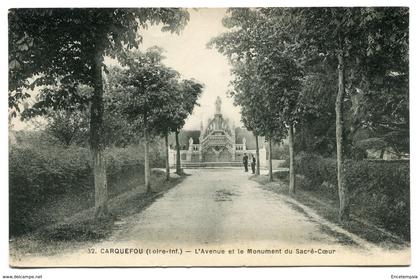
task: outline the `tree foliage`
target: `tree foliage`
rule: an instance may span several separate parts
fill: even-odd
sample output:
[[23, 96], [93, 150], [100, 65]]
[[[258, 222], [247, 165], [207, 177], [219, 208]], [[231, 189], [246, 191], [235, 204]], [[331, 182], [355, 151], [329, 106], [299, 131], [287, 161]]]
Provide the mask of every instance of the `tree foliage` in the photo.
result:
[[155, 136], [167, 138], [170, 132], [178, 132], [183, 126], [187, 117], [191, 114], [203, 87], [201, 84], [193, 80], [180, 80], [180, 76], [178, 72], [164, 65], [162, 61], [163, 57], [161, 49], [154, 47], [143, 53], [138, 51], [134, 52], [127, 52], [123, 61], [124, 68], [115, 68], [111, 69], [109, 80], [109, 94], [112, 101], [111, 102], [116, 111], [120, 112], [124, 119], [133, 130], [144, 137], [147, 144], [149, 138]]
[[42, 107], [56, 105], [56, 97], [60, 101], [67, 100], [66, 105], [87, 101], [78, 95], [76, 90], [70, 90], [78, 84], [93, 86], [95, 81], [93, 68], [95, 53], [99, 49], [105, 55], [118, 58], [122, 49], [128, 49], [139, 46], [142, 38], [137, 31], [141, 28], [146, 28], [150, 24], [163, 24], [162, 31], [180, 32], [190, 17], [186, 10], [168, 8], [158, 9], [154, 8], [134, 9], [121, 8], [93, 9], [10, 9], [9, 14], [9, 107], [19, 110], [19, 103], [30, 96], [23, 89], [49, 85], [60, 85], [63, 91], [59, 94], [46, 94]]
[[270, 10], [264, 9], [230, 9], [228, 15], [224, 20], [224, 25], [232, 30], [213, 39], [208, 45], [214, 46], [229, 58], [233, 67], [234, 80], [231, 82], [233, 89], [231, 93], [235, 98], [236, 104], [241, 106], [243, 121], [246, 127], [257, 134], [279, 139], [284, 137], [284, 125], [294, 123], [299, 116], [299, 90], [301, 85], [302, 71], [294, 57], [294, 53], [284, 38], [283, 25], [276, 23], [276, 19], [268, 15]]
[[163, 64], [162, 49], [152, 48], [143, 53], [139, 51], [131, 52], [127, 52], [123, 61], [124, 68], [112, 68], [110, 74], [110, 92], [112, 95], [112, 102], [126, 118], [128, 122], [133, 124], [141, 132], [144, 128], [148, 129], [148, 132], [155, 135], [159, 132], [153, 124], [157, 117], [163, 113], [164, 105], [170, 103], [172, 96], [176, 89], [179, 73]]
[[[108, 201], [107, 186], [106, 165], [103, 152], [105, 147], [103, 118], [104, 108], [103, 71], [107, 71], [104, 61], [104, 55], [119, 59], [124, 58], [124, 50], [137, 48], [142, 39], [138, 34], [139, 28], [145, 28], [151, 24], [163, 24], [162, 31], [168, 31], [177, 32], [184, 27], [189, 18], [188, 12], [182, 9], [164, 8], [135, 9], [127, 8], [110, 8], [102, 9], [88, 8], [86, 9], [12, 9], [9, 13], [9, 35], [10, 39], [9, 72], [9, 107], [18, 111], [20, 102], [30, 96], [22, 90], [29, 88], [33, 89], [39, 86], [47, 86], [43, 91], [42, 98], [33, 106], [32, 115], [42, 115], [51, 107], [55, 110], [62, 107], [90, 105], [90, 132], [89, 143], [92, 157], [95, 186], [95, 217], [108, 216], [107, 199]], [[90, 96], [79, 95], [77, 88], [80, 84], [94, 89]], [[55, 86], [60, 89], [48, 90], [48, 86]]]
[[358, 129], [367, 129], [372, 138], [380, 137], [400, 154], [408, 152], [408, 8], [388, 7], [386, 8], [321, 8], [313, 9], [305, 8], [292, 10], [292, 14], [300, 19], [300, 31], [298, 37], [301, 44], [300, 48], [311, 61], [311, 72], [318, 73], [322, 72], [321, 66], [325, 69], [329, 69], [329, 75], [334, 76], [334, 66], [337, 62], [336, 55], [341, 52], [344, 56], [345, 68], [345, 86], [344, 109], [345, 117], [344, 141], [347, 145], [345, 152], [349, 156], [353, 156], [354, 147], [359, 146], [357, 136]]
[[[340, 203], [340, 219], [347, 214], [346, 187], [343, 183], [343, 157], [363, 158], [363, 149], [375, 142], [385, 149], [384, 142], [398, 153], [408, 152], [408, 9], [395, 7], [383, 8], [326, 8], [263, 8], [229, 9], [223, 23], [230, 30], [213, 39], [209, 44], [228, 57], [233, 67], [232, 94], [237, 105], [241, 106], [242, 120], [249, 130], [271, 137], [269, 130], [284, 136], [283, 127], [288, 127], [290, 146], [290, 190], [292, 186], [294, 131], [293, 127], [297, 125], [299, 148], [333, 155], [335, 140], [337, 163], [337, 179]], [[282, 125], [272, 125], [280, 121]]]

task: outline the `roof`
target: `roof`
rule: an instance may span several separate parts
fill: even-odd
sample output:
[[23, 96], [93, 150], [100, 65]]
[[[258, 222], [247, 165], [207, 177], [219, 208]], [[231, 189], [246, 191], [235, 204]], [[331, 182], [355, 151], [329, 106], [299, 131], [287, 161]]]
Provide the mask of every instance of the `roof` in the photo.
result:
[[[235, 129], [235, 143], [238, 144], [242, 144], [243, 142], [243, 138], [247, 139], [246, 140], [247, 149], [256, 149], [256, 139], [252, 132], [251, 132], [244, 128], [238, 127], [236, 128]], [[259, 142], [259, 146], [261, 149], [261, 147], [264, 142], [264, 138], [262, 137], [260, 137], [258, 138]]]
[[[193, 143], [195, 144], [199, 144], [200, 130], [181, 130], [178, 137], [181, 149], [188, 149], [189, 141], [190, 138], [193, 138]], [[168, 138], [169, 146], [174, 147], [175, 147], [175, 133], [171, 133]]]

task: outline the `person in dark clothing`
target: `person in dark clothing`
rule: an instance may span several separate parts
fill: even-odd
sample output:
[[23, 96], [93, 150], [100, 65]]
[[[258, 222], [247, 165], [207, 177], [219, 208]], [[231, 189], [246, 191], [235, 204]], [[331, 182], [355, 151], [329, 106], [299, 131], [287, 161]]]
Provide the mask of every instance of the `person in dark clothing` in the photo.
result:
[[255, 170], [256, 160], [254, 156], [255, 155], [250, 155], [252, 156], [251, 161], [251, 165], [252, 173], [255, 174]]
[[243, 163], [245, 170], [245, 172], [248, 172], [248, 157], [245, 152], [243, 158]]

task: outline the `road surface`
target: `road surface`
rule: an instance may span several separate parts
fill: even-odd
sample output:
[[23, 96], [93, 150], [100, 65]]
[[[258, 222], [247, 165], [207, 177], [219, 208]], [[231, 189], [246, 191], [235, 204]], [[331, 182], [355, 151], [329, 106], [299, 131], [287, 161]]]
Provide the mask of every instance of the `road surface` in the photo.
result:
[[246, 243], [257, 241], [271, 242], [277, 244], [304, 244], [310, 241], [317, 241], [323, 243], [337, 243], [338, 240], [321, 231], [321, 226], [293, 208], [281, 199], [279, 195], [261, 189], [256, 182], [249, 180], [250, 174], [238, 169], [204, 169], [202, 170], [186, 170], [192, 174], [180, 185], [169, 192], [140, 214], [125, 221], [131, 227], [113, 236], [113, 240], [129, 240], [137, 239], [149, 243], [157, 243], [200, 244], [222, 245], [241, 242]]
[[[32, 260], [33, 265], [45, 262], [49, 265], [101, 265], [105, 264], [120, 265], [234, 265], [238, 264], [273, 265], [359, 264], [404, 263], [409, 262], [409, 251], [384, 251], [326, 221], [307, 208], [301, 207], [288, 198], [262, 189], [258, 183], [249, 179], [250, 174], [238, 169], [203, 169], [199, 170], [186, 170], [190, 175], [180, 184], [169, 191], [140, 213], [122, 220], [118, 223], [119, 227], [110, 238], [105, 241], [69, 254], [52, 258], [40, 257]], [[148, 249], [153, 255], [137, 254], [115, 254], [116, 249]], [[226, 253], [233, 248], [235, 255], [223, 256], [216, 254], [222, 250]], [[265, 254], [268, 249], [277, 252], [269, 255]], [[216, 255], [203, 255], [211, 250]], [[242, 248], [244, 255], [237, 255]]]

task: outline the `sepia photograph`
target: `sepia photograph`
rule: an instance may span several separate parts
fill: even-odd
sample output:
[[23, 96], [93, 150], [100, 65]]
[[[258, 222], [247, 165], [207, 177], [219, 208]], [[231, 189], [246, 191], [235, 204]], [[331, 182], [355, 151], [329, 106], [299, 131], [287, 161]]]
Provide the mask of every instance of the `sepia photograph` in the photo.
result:
[[409, 72], [409, 8], [404, 6], [374, 7], [262, 7], [192, 8], [149, 7], [131, 8], [8, 8], [8, 218], [9, 264], [12, 268], [57, 267], [155, 267], [372, 266], [411, 266]]

